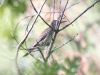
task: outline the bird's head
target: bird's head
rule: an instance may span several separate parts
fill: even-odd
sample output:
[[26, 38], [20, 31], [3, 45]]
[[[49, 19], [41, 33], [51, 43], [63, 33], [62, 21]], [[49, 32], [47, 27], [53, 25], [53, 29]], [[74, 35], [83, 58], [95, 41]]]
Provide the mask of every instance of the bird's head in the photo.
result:
[[[51, 27], [55, 30], [57, 30], [58, 29], [60, 24], [56, 22], [60, 22], [56, 20], [53, 20], [51, 24]], [[61, 23], [67, 22], [65, 21], [61, 21]]]

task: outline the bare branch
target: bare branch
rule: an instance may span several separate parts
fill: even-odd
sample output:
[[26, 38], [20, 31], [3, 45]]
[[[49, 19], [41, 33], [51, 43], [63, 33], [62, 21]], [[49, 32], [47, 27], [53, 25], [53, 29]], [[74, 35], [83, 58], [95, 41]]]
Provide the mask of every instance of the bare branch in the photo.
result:
[[[31, 2], [33, 9], [34, 9], [37, 14], [38, 12], [35, 7], [32, 1], [32, 0], [29, 1]], [[51, 27], [41, 16], [39, 13], [39, 17], [50, 27]]]
[[64, 29], [69, 26], [74, 22], [80, 17], [87, 11], [97, 3], [100, 1], [100, 0], [97, 0], [92, 4], [79, 15], [71, 22], [62, 28], [58, 30], [60, 31]]
[[38, 47], [37, 47], [42, 56], [42, 57], [45, 63], [46, 60], [40, 48]]
[[53, 21], [54, 19], [55, 11], [54, 13], [55, 9], [55, 0], [54, 0], [53, 4], [54, 2], [53, 7]]

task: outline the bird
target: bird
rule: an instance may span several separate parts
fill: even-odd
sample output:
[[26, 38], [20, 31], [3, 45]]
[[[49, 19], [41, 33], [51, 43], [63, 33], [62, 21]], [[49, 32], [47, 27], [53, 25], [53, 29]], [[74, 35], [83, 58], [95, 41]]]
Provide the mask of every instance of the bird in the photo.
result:
[[40, 46], [48, 46], [50, 43], [52, 39], [52, 37], [57, 27], [57, 22], [56, 24], [57, 20], [53, 20], [50, 26], [44, 30], [36, 40], [33, 45], [32, 49], [28, 49], [30, 50], [22, 57], [24, 57], [28, 55], [33, 51], [31, 50], [35, 50], [33, 49]]

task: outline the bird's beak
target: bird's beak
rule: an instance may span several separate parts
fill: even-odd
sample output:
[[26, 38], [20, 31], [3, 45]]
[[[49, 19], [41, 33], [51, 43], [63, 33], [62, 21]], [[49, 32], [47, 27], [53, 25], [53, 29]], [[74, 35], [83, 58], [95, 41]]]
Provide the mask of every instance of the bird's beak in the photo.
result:
[[61, 21], [61, 23], [68, 22], [66, 21]]

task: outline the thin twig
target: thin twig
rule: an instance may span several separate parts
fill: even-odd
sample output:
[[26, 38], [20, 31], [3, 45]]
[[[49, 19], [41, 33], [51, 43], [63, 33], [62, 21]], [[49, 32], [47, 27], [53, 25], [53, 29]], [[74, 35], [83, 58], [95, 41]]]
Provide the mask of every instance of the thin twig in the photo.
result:
[[56, 48], [51, 51], [53, 52], [58, 49], [62, 47], [67, 44], [75, 38], [78, 34], [76, 35], [71, 39], [67, 42]]
[[[25, 31], [28, 31], [28, 28], [31, 21], [34, 16], [31, 16], [31, 18], [28, 23]], [[26, 33], [25, 32], [25, 34], [26, 34]]]
[[61, 12], [61, 0], [60, 1], [60, 8], [59, 6]]
[[[70, 23], [70, 20], [68, 19], [66, 15], [64, 15], [69, 23]], [[73, 24], [72, 23], [72, 25], [73, 25]]]
[[97, 3], [100, 1], [100, 0], [96, 0], [95, 2], [86, 9], [79, 15], [71, 22], [62, 28], [58, 30], [60, 31], [64, 29], [69, 26], [74, 22], [80, 17], [87, 11]]
[[54, 1], [53, 4], [54, 2], [53, 7], [53, 21], [54, 19], [55, 11], [54, 13], [55, 9], [55, 0], [52, 1]]
[[47, 0], [45, 0], [43, 3], [43, 4], [40, 9], [33, 22], [31, 27], [24, 38], [23, 39], [18, 45], [16, 51], [15, 62], [17, 70], [20, 75], [22, 75], [22, 74], [18, 66], [17, 62], [18, 54], [20, 47], [25, 41], [33, 28], [34, 25], [39, 15], [40, 14], [43, 7]]
[[[31, 17], [31, 18], [26, 28], [26, 30], [27, 32], [28, 31], [28, 27], [32, 19], [35, 15], [31, 15], [33, 16], [27, 16], [23, 18], [23, 19], [18, 22], [13, 31], [12, 29], [12, 32], [14, 33], [11, 34], [14, 39], [17, 43], [18, 45], [19, 43], [18, 41], [15, 37], [15, 32], [17, 27], [21, 21], [29, 17]], [[26, 44], [26, 40], [25, 43], [26, 47], [27, 45]], [[25, 48], [21, 46], [23, 49]], [[26, 33], [25, 31], [25, 36], [26, 34]]]
[[[19, 43], [17, 39], [16, 39], [14, 35], [12, 35], [13, 39], [15, 40], [18, 45]], [[22, 45], [21, 47], [24, 49], [24, 47]], [[15, 48], [17, 48], [16, 46]]]
[[73, 4], [67, 8], [66, 9], [66, 10], [77, 4], [78, 4], [83, 0], [78, 1], [78, 2]]
[[[23, 49], [28, 51], [30, 49], [26, 49], [22, 46], [21, 45], [22, 49], [19, 50], [23, 50]], [[15, 37], [13, 37], [17, 43], [18, 45], [19, 43]], [[30, 52], [30, 55], [34, 58], [39, 61], [40, 60], [36, 59]], [[14, 48], [16, 48], [15, 46]], [[36, 52], [35, 50], [34, 52]], [[33, 48], [32, 49], [33, 51]]]
[[60, 21], [56, 23], [60, 23], [58, 25], [58, 29], [61, 23], [62, 19], [62, 18], [66, 9], [66, 8], [68, 4], [69, 0], [67, 0], [65, 7], [61, 13], [60, 14], [58, 18], [57, 17], [57, 21]]
[[42, 57], [45, 63], [45, 61], [46, 60], [40, 48], [38, 47], [37, 47], [42, 56]]
[[25, 19], [30, 17], [34, 17], [36, 15], [31, 15], [33, 16], [27, 16], [23, 18], [23, 19], [18, 22], [14, 29], [13, 33], [15, 33], [15, 31], [20, 22]]

